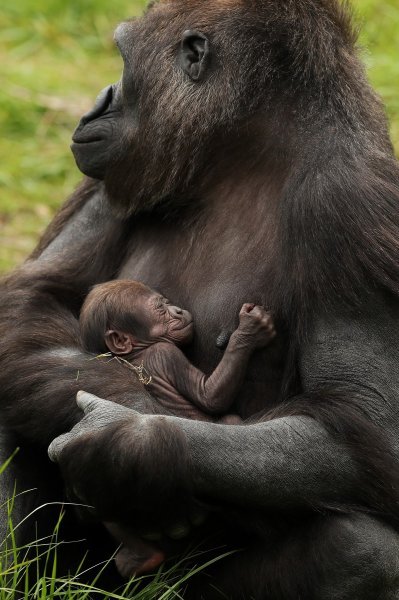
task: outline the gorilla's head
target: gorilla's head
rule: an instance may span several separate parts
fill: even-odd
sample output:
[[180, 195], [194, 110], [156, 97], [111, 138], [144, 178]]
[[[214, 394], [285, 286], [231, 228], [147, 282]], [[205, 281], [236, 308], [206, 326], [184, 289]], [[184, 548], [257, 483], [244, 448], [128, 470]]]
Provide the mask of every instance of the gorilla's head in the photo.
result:
[[[298, 113], [294, 105], [299, 91], [305, 89], [310, 81], [314, 88], [318, 75], [326, 77], [328, 72], [323, 61], [332, 65], [337, 57], [326, 41], [345, 46], [349, 33], [333, 0], [205, 0], [161, 0], [151, 3], [143, 17], [122, 23], [116, 30], [115, 40], [124, 61], [122, 80], [101, 92], [93, 109], [83, 117], [74, 135], [72, 148], [79, 168], [87, 175], [104, 180], [111, 202], [123, 214], [150, 209], [162, 201], [185, 202], [200, 194], [204, 186], [211, 185], [223, 169], [236, 169], [242, 158], [257, 160], [264, 150], [263, 141], [267, 136], [282, 139], [286, 133], [276, 128], [275, 123], [283, 124], [285, 107], [291, 116]], [[317, 4], [317, 20], [311, 11]]]

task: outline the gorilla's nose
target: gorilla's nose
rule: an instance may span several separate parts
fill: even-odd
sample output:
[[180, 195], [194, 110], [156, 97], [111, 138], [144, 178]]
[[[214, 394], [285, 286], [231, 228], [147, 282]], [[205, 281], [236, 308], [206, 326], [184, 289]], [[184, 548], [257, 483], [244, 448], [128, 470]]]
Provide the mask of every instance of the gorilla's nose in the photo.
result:
[[112, 102], [114, 86], [113, 85], [109, 85], [101, 91], [97, 97], [94, 105], [92, 109], [83, 115], [81, 119], [81, 124], [84, 125], [102, 115], [107, 109]]

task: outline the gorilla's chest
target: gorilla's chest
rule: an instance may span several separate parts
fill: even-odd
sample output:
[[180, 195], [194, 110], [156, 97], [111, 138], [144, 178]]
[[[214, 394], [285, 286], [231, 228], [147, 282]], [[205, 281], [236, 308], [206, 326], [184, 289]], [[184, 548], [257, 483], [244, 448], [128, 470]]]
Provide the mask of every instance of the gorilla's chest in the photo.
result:
[[[187, 309], [193, 314], [196, 334], [194, 344], [186, 351], [191, 361], [205, 372], [212, 372], [222, 355], [222, 351], [217, 348], [216, 341], [221, 334], [228, 335], [237, 327], [239, 310], [244, 302], [253, 302], [267, 307], [269, 303], [271, 280], [271, 252], [268, 235], [244, 235], [238, 226], [200, 227], [180, 227], [171, 223], [160, 223], [142, 219], [132, 233], [132, 242], [129, 255], [118, 277], [139, 280], [165, 295], [173, 302]], [[240, 412], [245, 416], [273, 403], [279, 391], [283, 365], [284, 343], [280, 338], [269, 347], [253, 355], [248, 371], [246, 383], [239, 397]]]

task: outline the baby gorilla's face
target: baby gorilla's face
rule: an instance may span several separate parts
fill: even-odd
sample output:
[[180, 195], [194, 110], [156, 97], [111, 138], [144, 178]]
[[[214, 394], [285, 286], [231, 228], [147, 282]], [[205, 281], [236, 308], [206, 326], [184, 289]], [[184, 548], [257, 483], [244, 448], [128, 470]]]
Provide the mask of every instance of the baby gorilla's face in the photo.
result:
[[192, 340], [194, 331], [193, 317], [188, 311], [176, 306], [172, 305], [170, 301], [157, 292], [152, 292], [145, 300], [145, 304], [144, 309], [145, 319], [151, 341], [171, 341], [177, 345], [189, 344]]

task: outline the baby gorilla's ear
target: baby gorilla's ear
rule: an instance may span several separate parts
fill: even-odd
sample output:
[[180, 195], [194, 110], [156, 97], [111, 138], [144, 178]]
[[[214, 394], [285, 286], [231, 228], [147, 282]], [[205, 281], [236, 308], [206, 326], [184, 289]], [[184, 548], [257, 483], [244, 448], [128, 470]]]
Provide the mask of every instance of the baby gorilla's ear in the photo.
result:
[[105, 334], [105, 342], [108, 349], [115, 355], [125, 355], [129, 354], [133, 351], [135, 343], [135, 339], [131, 334], [117, 330], [108, 330]]

